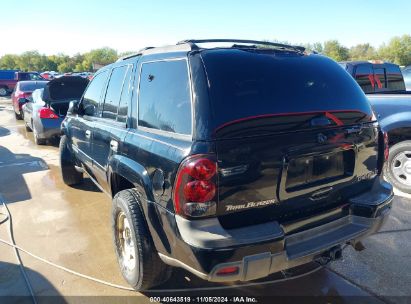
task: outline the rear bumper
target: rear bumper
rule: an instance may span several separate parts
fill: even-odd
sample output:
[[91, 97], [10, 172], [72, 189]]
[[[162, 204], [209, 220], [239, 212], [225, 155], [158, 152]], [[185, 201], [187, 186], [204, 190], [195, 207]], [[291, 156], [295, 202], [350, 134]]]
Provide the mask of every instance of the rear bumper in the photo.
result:
[[49, 139], [51, 138], [60, 136], [61, 132], [61, 124], [64, 119], [62, 118], [58, 118], [60, 119], [39, 119], [34, 121], [36, 129], [38, 133], [38, 137], [41, 139]]
[[[175, 225], [177, 236], [174, 245], [179, 248], [168, 253], [158, 252], [164, 262], [170, 265], [184, 268], [205, 280], [216, 282], [241, 281], [249, 281], [265, 277], [270, 274], [311, 262], [336, 246], [348, 243], [354, 244], [363, 238], [378, 231], [381, 227], [389, 214], [393, 198], [392, 186], [385, 182], [378, 180], [371, 191], [350, 200], [348, 215], [319, 226], [287, 236], [281, 226], [276, 221], [244, 228], [229, 230], [224, 230], [216, 219], [209, 219], [197, 221], [189, 221], [178, 216], [175, 217]], [[238, 271], [231, 274], [218, 275], [219, 270], [227, 267], [238, 267]]]

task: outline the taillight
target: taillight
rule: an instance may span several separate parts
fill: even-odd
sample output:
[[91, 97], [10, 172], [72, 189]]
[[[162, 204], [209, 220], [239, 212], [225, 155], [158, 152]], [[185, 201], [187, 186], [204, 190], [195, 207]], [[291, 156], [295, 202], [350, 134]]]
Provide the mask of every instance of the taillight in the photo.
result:
[[217, 203], [216, 200], [217, 188], [216, 184], [217, 180], [217, 163], [215, 157], [212, 155], [195, 155], [189, 157], [183, 161], [177, 173], [174, 191], [173, 194], [174, 204], [176, 213], [188, 217], [197, 217], [212, 216], [216, 214]]
[[389, 137], [387, 132], [383, 132], [384, 140], [384, 157], [385, 161], [388, 161], [389, 155]]
[[49, 108], [42, 108], [38, 110], [39, 114], [39, 117], [42, 119], [57, 119], [59, 118], [57, 114], [52, 110]]

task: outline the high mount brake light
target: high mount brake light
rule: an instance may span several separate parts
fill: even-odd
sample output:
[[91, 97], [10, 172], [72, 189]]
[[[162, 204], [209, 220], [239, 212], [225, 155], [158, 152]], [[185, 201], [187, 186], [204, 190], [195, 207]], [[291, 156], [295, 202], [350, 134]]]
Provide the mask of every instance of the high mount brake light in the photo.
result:
[[177, 173], [173, 196], [174, 204], [176, 213], [188, 217], [196, 217], [213, 216], [216, 212], [216, 198], [217, 188], [216, 184], [217, 178], [217, 163], [215, 157], [212, 155], [193, 155], [184, 160], [181, 164]]
[[57, 119], [59, 118], [57, 114], [55, 112], [48, 108], [42, 108], [38, 110], [39, 114], [39, 117], [42, 119]]

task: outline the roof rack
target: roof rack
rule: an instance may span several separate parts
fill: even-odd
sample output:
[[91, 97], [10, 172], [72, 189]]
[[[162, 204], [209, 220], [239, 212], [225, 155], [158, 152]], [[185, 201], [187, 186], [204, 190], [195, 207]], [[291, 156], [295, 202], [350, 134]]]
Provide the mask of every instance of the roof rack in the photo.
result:
[[297, 51], [298, 52], [304, 52], [305, 48], [301, 46], [288, 45], [286, 44], [272, 42], [264, 41], [251, 40], [229, 39], [209, 39], [197, 40], [191, 39], [189, 40], [184, 40], [177, 43], [177, 45], [184, 44], [189, 44], [193, 49], [197, 49], [199, 48], [197, 44], [208, 43], [234, 43], [251, 44], [258, 45], [271, 46], [277, 48]]
[[122, 61], [142, 54], [142, 52], [146, 50], [152, 49], [155, 47], [146, 47], [142, 49], [141, 49], [138, 51], [137, 52], [126, 55], [119, 58], [116, 62]]

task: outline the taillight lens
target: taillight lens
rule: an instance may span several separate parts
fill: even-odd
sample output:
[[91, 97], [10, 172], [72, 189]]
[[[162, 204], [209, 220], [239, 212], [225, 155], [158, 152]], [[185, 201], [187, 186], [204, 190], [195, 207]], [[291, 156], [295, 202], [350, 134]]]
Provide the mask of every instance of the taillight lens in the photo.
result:
[[39, 114], [39, 117], [42, 119], [57, 119], [59, 118], [57, 114], [52, 110], [49, 108], [42, 108], [38, 110]]
[[383, 132], [384, 140], [384, 157], [385, 161], [388, 161], [389, 155], [389, 137], [387, 132]]
[[216, 158], [212, 155], [195, 155], [189, 157], [182, 162], [177, 174], [173, 195], [175, 210], [177, 214], [188, 217], [197, 217], [212, 216], [216, 214], [216, 198], [217, 188], [216, 184], [217, 180], [217, 165]]

